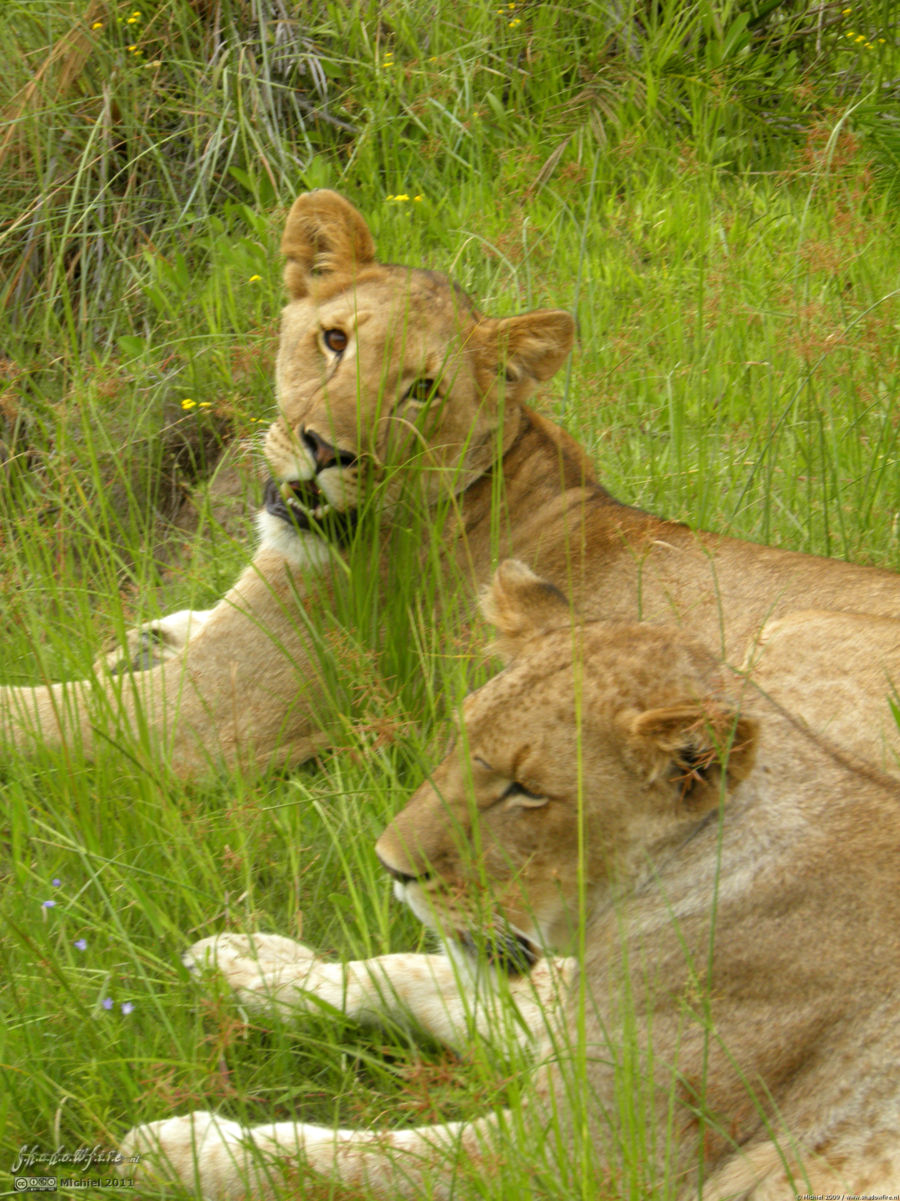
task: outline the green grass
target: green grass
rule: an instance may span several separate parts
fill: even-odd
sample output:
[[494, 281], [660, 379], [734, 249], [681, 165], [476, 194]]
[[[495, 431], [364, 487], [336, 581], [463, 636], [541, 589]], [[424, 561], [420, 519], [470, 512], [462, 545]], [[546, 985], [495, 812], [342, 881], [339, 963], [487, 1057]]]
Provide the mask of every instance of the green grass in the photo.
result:
[[[205, 7], [178, 0], [135, 6], [10, 0], [0, 18], [0, 42], [9, 68], [0, 88], [3, 223], [0, 229], [5, 358], [0, 363], [0, 582], [5, 682], [82, 676], [107, 637], [169, 608], [210, 604], [244, 563], [255, 494], [256, 441], [272, 409], [271, 375], [280, 295], [278, 240], [288, 202], [307, 186], [344, 190], [370, 219], [382, 258], [449, 269], [491, 313], [544, 305], [576, 309], [581, 337], [570, 367], [548, 391], [543, 404], [589, 446], [606, 484], [620, 499], [703, 526], [794, 548], [900, 567], [897, 171], [896, 80], [900, 74], [889, 4], [805, 14], [802, 5], [628, 5], [615, 20], [600, 6], [323, 3], [279, 25], [264, 0], [222, 2], [217, 36]], [[186, 943], [226, 927], [297, 933], [323, 951], [351, 957], [422, 945], [417, 925], [393, 905], [372, 853], [373, 839], [439, 754], [447, 705], [463, 686], [456, 650], [422, 617], [394, 667], [406, 685], [381, 677], [371, 636], [347, 641], [335, 673], [354, 705], [337, 750], [312, 767], [265, 779], [219, 778], [204, 787], [180, 784], [109, 746], [89, 765], [75, 753], [3, 761], [0, 1166], [22, 1146], [112, 1146], [131, 1122], [197, 1106], [255, 1122], [295, 1114], [317, 1122], [396, 1124], [476, 1113], [517, 1089], [516, 1078], [487, 1053], [462, 1066], [397, 1032], [372, 1036], [320, 1017], [293, 1028], [241, 1024], [229, 998], [189, 979], [178, 958]], [[513, 1173], [485, 1195], [598, 1196], [587, 1148], [566, 1179], [550, 1164], [538, 1185]], [[361, 584], [346, 611], [363, 613], [370, 600]]]

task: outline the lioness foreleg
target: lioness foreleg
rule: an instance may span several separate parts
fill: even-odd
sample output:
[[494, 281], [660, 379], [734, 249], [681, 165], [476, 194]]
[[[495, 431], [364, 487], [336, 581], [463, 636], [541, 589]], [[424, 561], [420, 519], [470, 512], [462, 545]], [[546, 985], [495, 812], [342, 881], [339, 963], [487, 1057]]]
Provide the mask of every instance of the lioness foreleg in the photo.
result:
[[491, 1150], [501, 1119], [497, 1113], [471, 1123], [454, 1123], [394, 1131], [345, 1130], [286, 1122], [248, 1128], [206, 1112], [197, 1112], [136, 1127], [126, 1135], [121, 1148], [124, 1160], [137, 1159], [137, 1164], [125, 1162], [118, 1167], [123, 1176], [161, 1177], [194, 1189], [208, 1201], [238, 1201], [243, 1198], [265, 1198], [284, 1188], [296, 1189], [309, 1173], [326, 1176], [348, 1186], [367, 1186], [380, 1198], [450, 1197], [454, 1190], [454, 1166], [465, 1168], [491, 1158]]
[[164, 762], [176, 774], [187, 778], [202, 776], [224, 764], [231, 768], [256, 769], [308, 759], [327, 737], [330, 700], [319, 666], [318, 649], [312, 646], [305, 630], [312, 611], [321, 603], [321, 551], [310, 535], [302, 563], [288, 561], [279, 553], [261, 550], [228, 594], [211, 610], [171, 615], [163, 661], [141, 670], [110, 671], [108, 663], [85, 679], [30, 687], [0, 685], [0, 743], [20, 748], [74, 746], [90, 758], [100, 743], [134, 737], [139, 753], [149, 752], [154, 764]]
[[189, 968], [215, 967], [222, 974], [243, 1005], [256, 1012], [275, 1012], [283, 1017], [310, 1012], [325, 1005], [363, 1024], [382, 1024], [386, 1021], [412, 1022], [436, 1041], [462, 1051], [475, 1036], [524, 1047], [554, 1027], [558, 1009], [572, 972], [572, 959], [541, 960], [529, 975], [499, 982], [503, 987], [489, 987], [485, 981], [477, 982], [447, 955], [400, 953], [343, 963], [327, 963], [304, 945], [274, 934], [237, 935], [226, 933], [194, 943], [184, 958]]

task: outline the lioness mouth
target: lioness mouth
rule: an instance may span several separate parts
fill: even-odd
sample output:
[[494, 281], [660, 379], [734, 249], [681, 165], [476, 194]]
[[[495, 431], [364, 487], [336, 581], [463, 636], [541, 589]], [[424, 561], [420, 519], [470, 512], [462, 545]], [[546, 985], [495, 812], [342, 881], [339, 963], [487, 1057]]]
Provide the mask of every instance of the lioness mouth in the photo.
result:
[[540, 950], [528, 939], [512, 929], [496, 931], [476, 937], [466, 930], [457, 931], [456, 936], [460, 944], [466, 952], [480, 962], [486, 962], [509, 977], [514, 978], [528, 974], [541, 957]]
[[284, 521], [298, 530], [316, 533], [328, 540], [340, 543], [348, 541], [356, 523], [356, 510], [342, 511], [335, 509], [313, 479], [304, 481], [296, 480], [278, 484], [273, 478], [269, 478], [264, 489], [264, 507], [269, 514]]

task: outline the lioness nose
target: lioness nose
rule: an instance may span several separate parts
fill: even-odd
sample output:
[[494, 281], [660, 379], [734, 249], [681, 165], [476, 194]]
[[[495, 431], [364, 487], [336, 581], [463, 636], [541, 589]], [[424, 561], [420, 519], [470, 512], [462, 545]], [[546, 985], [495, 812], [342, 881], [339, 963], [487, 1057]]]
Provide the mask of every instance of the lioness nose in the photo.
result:
[[311, 429], [303, 429], [301, 433], [301, 438], [312, 455], [317, 472], [338, 465], [350, 466], [356, 461], [356, 457], [352, 454], [341, 450], [327, 442]]
[[427, 871], [419, 874], [411, 874], [391, 865], [378, 851], [376, 846], [376, 856], [384, 869], [396, 880], [402, 884], [406, 884], [426, 880], [431, 873]]

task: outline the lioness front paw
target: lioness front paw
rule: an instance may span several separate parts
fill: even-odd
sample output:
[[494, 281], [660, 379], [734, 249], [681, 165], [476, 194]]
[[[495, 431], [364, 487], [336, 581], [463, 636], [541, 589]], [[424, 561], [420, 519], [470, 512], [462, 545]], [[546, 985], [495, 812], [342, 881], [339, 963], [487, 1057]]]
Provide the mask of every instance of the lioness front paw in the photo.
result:
[[164, 617], [127, 630], [123, 644], [118, 644], [112, 649], [100, 655], [93, 664], [95, 672], [102, 671], [115, 675], [124, 672], [137, 672], [151, 669], [181, 654], [191, 637], [195, 636], [206, 622], [211, 611], [181, 610]]
[[153, 626], [149, 625], [128, 630], [125, 636], [124, 645], [116, 644], [112, 650], [103, 653], [94, 661], [93, 668], [95, 672], [105, 672], [114, 675], [130, 672], [149, 670], [178, 653], [165, 642], [162, 633]]
[[120, 1174], [144, 1181], [156, 1180], [177, 1183], [194, 1189], [205, 1198], [228, 1199], [245, 1197], [253, 1183], [253, 1157], [246, 1130], [237, 1123], [203, 1110], [134, 1127], [123, 1139], [120, 1148], [123, 1160], [119, 1167]]
[[335, 1169], [335, 1146], [344, 1138], [339, 1131], [289, 1121], [247, 1128], [208, 1112], [200, 1111], [135, 1127], [122, 1139], [119, 1174], [139, 1180], [184, 1185], [208, 1201], [264, 1201], [279, 1184], [278, 1197], [286, 1195], [281, 1189], [289, 1185], [292, 1196], [304, 1196], [305, 1190], [295, 1191], [308, 1171], [330, 1174]]
[[209, 969], [217, 970], [243, 1003], [256, 1010], [289, 1008], [294, 1009], [303, 998], [305, 990], [318, 964], [316, 953], [302, 944], [276, 934], [258, 933], [250, 935], [224, 933], [195, 942], [183, 956], [184, 965], [194, 972]]

